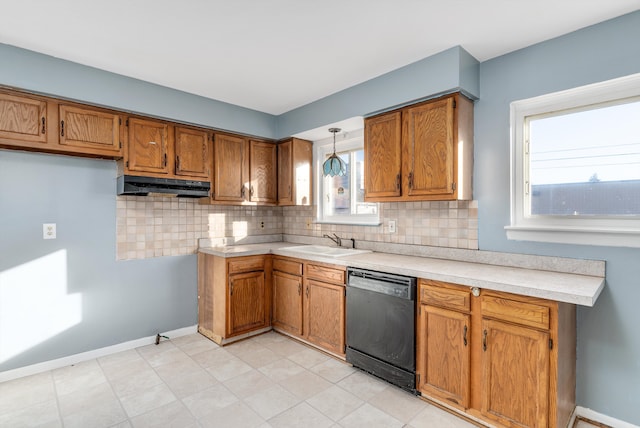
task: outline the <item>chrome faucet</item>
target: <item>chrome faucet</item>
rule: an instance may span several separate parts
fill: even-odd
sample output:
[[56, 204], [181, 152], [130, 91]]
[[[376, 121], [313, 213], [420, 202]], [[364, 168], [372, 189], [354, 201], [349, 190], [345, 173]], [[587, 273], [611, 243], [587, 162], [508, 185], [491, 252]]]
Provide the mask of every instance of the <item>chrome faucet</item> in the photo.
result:
[[342, 238], [338, 237], [334, 232], [333, 237], [326, 234], [325, 234], [322, 236], [328, 238], [331, 240], [335, 243], [340, 247], [341, 245], [341, 239]]

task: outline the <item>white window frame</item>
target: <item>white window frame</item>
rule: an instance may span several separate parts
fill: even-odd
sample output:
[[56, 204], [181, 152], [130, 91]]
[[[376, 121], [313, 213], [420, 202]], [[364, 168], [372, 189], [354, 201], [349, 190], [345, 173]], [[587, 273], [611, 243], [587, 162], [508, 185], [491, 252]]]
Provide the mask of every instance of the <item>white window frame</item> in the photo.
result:
[[[333, 154], [333, 137], [318, 141], [314, 142], [314, 174], [316, 178], [314, 189], [314, 195], [317, 205], [316, 222], [326, 224], [368, 225], [380, 225], [380, 208], [378, 203], [377, 214], [360, 214], [342, 215], [324, 216], [324, 206], [323, 187], [324, 181], [322, 165], [328, 155]], [[336, 153], [364, 148], [364, 129], [348, 132], [345, 139], [345, 133], [336, 137]], [[355, 177], [352, 177], [351, 188], [355, 190]]]
[[577, 108], [640, 96], [640, 73], [633, 75], [528, 99], [512, 102], [510, 107], [511, 133], [511, 224], [505, 227], [507, 239], [574, 244], [630, 247], [640, 247], [640, 216], [623, 217], [609, 216], [569, 216], [529, 215], [528, 200], [525, 194], [527, 157], [525, 151], [526, 143], [525, 138], [528, 133], [526, 127], [528, 117], [556, 111]]

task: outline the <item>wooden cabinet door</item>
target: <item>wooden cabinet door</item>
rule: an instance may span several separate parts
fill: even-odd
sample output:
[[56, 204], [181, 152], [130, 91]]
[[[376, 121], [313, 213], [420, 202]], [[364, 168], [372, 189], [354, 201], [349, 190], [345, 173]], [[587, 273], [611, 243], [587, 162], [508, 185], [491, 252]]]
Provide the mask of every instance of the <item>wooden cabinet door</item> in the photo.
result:
[[61, 145], [82, 149], [86, 149], [90, 152], [106, 153], [112, 155], [116, 155], [121, 153], [121, 144], [120, 133], [121, 119], [119, 115], [114, 113], [62, 104], [59, 108], [60, 132], [60, 137], [59, 141]]
[[213, 199], [223, 201], [232, 201], [241, 202], [246, 200], [246, 178], [249, 174], [246, 170], [248, 165], [246, 144], [247, 146], [247, 142], [244, 138], [221, 134], [216, 134], [214, 141], [214, 172], [215, 176], [214, 185], [215, 191]]
[[165, 174], [169, 173], [168, 160], [168, 127], [165, 123], [135, 118], [128, 118], [128, 147], [126, 161], [126, 167], [129, 172], [147, 172]]
[[399, 197], [401, 193], [402, 167], [401, 112], [393, 112], [365, 120], [365, 135], [364, 142], [365, 164], [365, 200], [374, 200], [381, 197]]
[[268, 324], [265, 309], [266, 290], [265, 283], [265, 275], [263, 271], [230, 275], [228, 284], [227, 333], [230, 336], [266, 326]]
[[305, 310], [304, 335], [307, 340], [333, 353], [344, 355], [345, 351], [345, 287], [313, 280], [307, 279], [305, 286]]
[[496, 320], [482, 319], [482, 383], [483, 387], [482, 400], [482, 414], [488, 418], [507, 426], [544, 428], [548, 426], [549, 392], [549, 368], [550, 362], [549, 333]]
[[276, 203], [277, 199], [277, 146], [272, 143], [268, 143], [252, 140], [250, 143], [250, 174], [249, 172], [250, 179], [249, 200], [255, 202]]
[[189, 128], [175, 127], [175, 175], [180, 176], [192, 177], [206, 181], [210, 178], [209, 136], [208, 132]]
[[278, 184], [278, 205], [296, 205], [293, 196], [293, 160], [292, 139], [278, 144], [277, 163], [278, 172], [277, 176]]
[[302, 286], [302, 279], [301, 277], [275, 271], [273, 273], [273, 322], [273, 326], [295, 335], [302, 336], [303, 332], [303, 309]]
[[421, 304], [418, 322], [417, 355], [417, 372], [419, 376], [418, 389], [423, 393], [442, 399], [444, 402], [454, 404], [464, 409], [469, 408], [470, 392], [470, 341], [471, 333], [470, 315], [454, 311]]
[[47, 102], [41, 99], [18, 95], [13, 95], [0, 93], [0, 141], [10, 143], [38, 143], [43, 145], [47, 143], [47, 127], [48, 121], [47, 106]]
[[404, 169], [407, 174], [406, 196], [454, 195], [454, 97], [447, 97], [412, 108], [408, 108], [403, 111], [403, 140], [405, 151], [403, 155]]

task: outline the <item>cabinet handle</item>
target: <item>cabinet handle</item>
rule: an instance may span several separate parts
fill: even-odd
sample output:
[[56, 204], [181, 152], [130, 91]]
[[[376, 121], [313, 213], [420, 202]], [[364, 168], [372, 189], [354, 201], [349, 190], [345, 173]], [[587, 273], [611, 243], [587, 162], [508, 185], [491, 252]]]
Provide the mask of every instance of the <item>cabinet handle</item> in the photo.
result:
[[309, 295], [309, 287], [307, 284], [306, 289], [306, 296], [308, 299]]
[[465, 348], [468, 344], [467, 337], [468, 328], [466, 324], [463, 329], [463, 341]]
[[164, 157], [164, 167], [168, 166], [167, 165], [167, 155], [165, 152]]
[[486, 328], [483, 332], [483, 351], [486, 351], [487, 349], [487, 332]]
[[253, 196], [254, 194], [254, 188], [252, 184], [250, 187], [250, 196]]
[[230, 285], [230, 294], [232, 297], [233, 293], [233, 289], [234, 287], [232, 282]]
[[409, 189], [413, 189], [413, 172], [410, 172], [408, 178]]
[[62, 120], [60, 124], [61, 124], [61, 136], [64, 137], [64, 120]]
[[180, 159], [178, 155], [176, 158], [176, 170], [179, 171], [180, 169]]
[[289, 185], [288, 188], [288, 195], [291, 196], [291, 185]]
[[41, 133], [44, 134], [46, 133], [46, 121], [45, 117], [42, 117], [41, 122], [42, 122], [42, 126]]
[[298, 295], [301, 295], [301, 284], [298, 284]]
[[242, 185], [241, 190], [241, 197], [244, 198], [245, 198], [245, 187], [246, 186]]
[[396, 189], [399, 190], [400, 190], [401, 186], [401, 175], [402, 174], [398, 173], [396, 179]]

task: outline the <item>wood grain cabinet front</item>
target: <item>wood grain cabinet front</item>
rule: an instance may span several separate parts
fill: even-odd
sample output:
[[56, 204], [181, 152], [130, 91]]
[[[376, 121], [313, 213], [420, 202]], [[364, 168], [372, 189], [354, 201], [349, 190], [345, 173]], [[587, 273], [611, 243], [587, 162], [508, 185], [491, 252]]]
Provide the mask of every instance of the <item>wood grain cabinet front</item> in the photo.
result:
[[247, 336], [270, 330], [271, 310], [271, 256], [265, 255], [230, 258], [219, 257], [203, 253], [198, 253], [198, 331], [215, 342], [223, 345]]
[[124, 159], [125, 163], [125, 173], [133, 175], [149, 175], [149, 173], [164, 176], [168, 175], [170, 171], [169, 160], [170, 162], [172, 152], [169, 151], [171, 146], [169, 141], [170, 136], [167, 123], [131, 117], [127, 119], [126, 125], [128, 129], [127, 151]]
[[122, 157], [122, 117], [118, 114], [108, 111], [63, 104], [59, 105], [59, 141], [61, 145], [66, 146], [73, 150], [84, 151], [88, 153], [118, 157]]
[[273, 143], [250, 140], [250, 151], [249, 158], [250, 162], [249, 175], [250, 180], [249, 191], [249, 201], [260, 203], [276, 204], [277, 200], [277, 146]]
[[365, 200], [374, 202], [397, 201], [440, 200], [468, 200], [472, 198], [473, 142], [473, 103], [461, 94], [456, 93], [365, 119]]
[[50, 107], [48, 101], [44, 98], [16, 93], [0, 91], [0, 145], [4, 147], [19, 147], [40, 149], [45, 149], [47, 144], [52, 145], [50, 140], [52, 121], [52, 117], [55, 113]]
[[296, 138], [292, 138], [279, 142], [277, 148], [278, 152], [277, 171], [278, 205], [285, 206], [297, 205], [308, 206], [312, 204], [312, 142]]
[[180, 178], [187, 179], [193, 179], [201, 181], [208, 181], [210, 178], [211, 161], [210, 148], [210, 134], [205, 130], [175, 126], [175, 175]]
[[565, 428], [575, 407], [575, 357], [576, 335], [575, 305], [487, 290], [480, 290], [472, 296], [469, 287], [428, 280], [419, 280], [420, 293], [417, 335], [417, 365], [418, 387], [423, 396], [436, 400], [499, 427]]
[[344, 357], [345, 349], [345, 268], [278, 256], [274, 258], [273, 273], [274, 300], [273, 305], [273, 328], [293, 336], [337, 356]]

